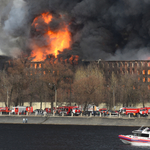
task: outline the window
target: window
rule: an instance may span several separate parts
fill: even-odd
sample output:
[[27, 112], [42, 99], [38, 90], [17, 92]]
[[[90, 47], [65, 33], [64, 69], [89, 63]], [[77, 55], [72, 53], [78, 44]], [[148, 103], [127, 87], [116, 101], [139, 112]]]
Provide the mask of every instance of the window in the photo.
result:
[[147, 66], [150, 67], [150, 62], [149, 63], [148, 61]]
[[143, 75], [145, 75], [145, 70], [142, 71]]
[[138, 77], [138, 81], [140, 81], [140, 77]]
[[150, 82], [150, 78], [148, 78], [148, 82]]
[[143, 66], [143, 62], [141, 62], [141, 66]]
[[132, 67], [134, 67], [134, 63], [132, 63]]
[[141, 137], [149, 137], [149, 134], [141, 134]]
[[145, 82], [145, 78], [143, 76], [143, 82]]
[[37, 64], [35, 64], [35, 70], [37, 68]]
[[148, 70], [148, 75], [150, 75], [150, 70]]
[[109, 68], [109, 64], [108, 62], [108, 66]]
[[120, 67], [120, 63], [118, 61], [117, 66], [118, 67]]
[[148, 85], [148, 90], [150, 90], [150, 85]]
[[113, 69], [115, 65], [114, 64], [113, 62], [112, 65]]
[[39, 68], [41, 68], [41, 64], [39, 64]]

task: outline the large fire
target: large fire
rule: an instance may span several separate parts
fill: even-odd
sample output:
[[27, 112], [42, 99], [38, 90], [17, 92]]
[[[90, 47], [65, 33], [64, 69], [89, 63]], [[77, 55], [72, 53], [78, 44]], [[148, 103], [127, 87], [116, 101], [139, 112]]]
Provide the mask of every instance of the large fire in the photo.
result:
[[63, 51], [63, 49], [68, 48], [70, 48], [71, 40], [71, 35], [68, 29], [68, 25], [66, 25], [64, 21], [63, 25], [64, 26], [60, 29], [54, 32], [55, 31], [52, 31], [48, 25], [52, 21], [53, 17], [50, 13], [46, 12], [48, 13], [44, 13], [39, 16], [35, 18], [32, 24], [32, 25], [38, 33], [42, 29], [40, 28], [41, 24], [39, 24], [40, 21], [45, 22], [43, 23], [47, 25], [46, 29], [47, 28], [45, 33], [43, 35], [46, 40], [46, 46], [39, 46], [33, 39], [32, 45], [31, 43], [32, 49], [31, 57], [35, 58], [34, 59], [33, 61], [41, 61], [45, 60], [47, 55], [51, 54], [55, 55], [56, 58], [58, 54], [58, 51]]

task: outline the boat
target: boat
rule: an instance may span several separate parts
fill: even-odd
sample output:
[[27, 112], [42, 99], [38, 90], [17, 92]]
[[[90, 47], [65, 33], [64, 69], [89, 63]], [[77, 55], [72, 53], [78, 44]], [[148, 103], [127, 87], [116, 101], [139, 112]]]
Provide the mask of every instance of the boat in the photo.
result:
[[137, 130], [132, 131], [132, 134], [130, 135], [120, 135], [118, 136], [121, 141], [126, 144], [130, 144], [136, 146], [150, 146], [150, 129], [147, 127], [144, 128], [143, 126], [141, 127]]

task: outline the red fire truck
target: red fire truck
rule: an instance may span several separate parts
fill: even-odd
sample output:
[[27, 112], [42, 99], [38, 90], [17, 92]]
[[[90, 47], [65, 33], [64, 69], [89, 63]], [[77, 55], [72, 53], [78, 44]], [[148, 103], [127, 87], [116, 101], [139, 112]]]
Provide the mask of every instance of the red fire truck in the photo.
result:
[[144, 115], [142, 116], [147, 115], [147, 113], [146, 109], [142, 108], [126, 107], [124, 107], [120, 109], [120, 113], [126, 115], [130, 114], [135, 116], [140, 115]]
[[31, 113], [33, 113], [33, 107], [32, 106], [28, 106], [27, 108], [26, 106], [26, 112]]
[[74, 116], [75, 115], [80, 115], [81, 112], [78, 106], [61, 106], [63, 107], [59, 107], [58, 106], [57, 111], [60, 115], [64, 114], [65, 115], [71, 115], [72, 112]]
[[[56, 110], [56, 114], [57, 113], [60, 115], [64, 114], [65, 115], [71, 115], [72, 112], [74, 116], [75, 115], [79, 115], [81, 112], [78, 106], [61, 106], [62, 107], [58, 107]], [[51, 108], [45, 108], [45, 110], [47, 113], [51, 113]], [[52, 109], [55, 110], [55, 107]]]
[[107, 108], [101, 108], [103, 109], [99, 109], [99, 112], [103, 114], [105, 114], [107, 112]]
[[[47, 113], [51, 113], [51, 108], [46, 108], [43, 110], [47, 112]], [[53, 107], [53, 110], [55, 110], [55, 107]]]
[[0, 112], [7, 113], [11, 112], [9, 109], [9, 107], [0, 107]]
[[136, 114], [140, 112], [140, 109], [138, 108], [126, 107], [124, 107], [120, 109], [121, 114], [126, 114], [124, 115], [133, 114], [135, 113]]
[[142, 115], [146, 115], [150, 114], [150, 107], [145, 107], [140, 109], [140, 114]]
[[33, 107], [19, 106], [15, 106], [17, 107], [13, 107], [11, 111], [11, 113], [16, 114], [18, 114], [19, 111], [19, 114], [25, 114], [26, 112], [31, 113], [33, 113]]
[[73, 114], [74, 115], [80, 115], [81, 112], [78, 106], [68, 106], [67, 111], [67, 115], [71, 115], [72, 112]]

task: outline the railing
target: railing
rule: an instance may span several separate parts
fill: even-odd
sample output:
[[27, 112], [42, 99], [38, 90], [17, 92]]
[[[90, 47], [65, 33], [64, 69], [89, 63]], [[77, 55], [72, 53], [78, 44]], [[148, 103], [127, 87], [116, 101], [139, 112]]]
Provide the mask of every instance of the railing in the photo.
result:
[[24, 113], [19, 113], [15, 114], [17, 113], [14, 114], [10, 112], [9, 113], [1, 112], [0, 111], [0, 116], [42, 116], [46, 117], [44, 116], [63, 117], [67, 116], [74, 117], [93, 117], [108, 118], [139, 118], [148, 117], [148, 115], [132, 114], [125, 115], [118, 113], [119, 114], [114, 114], [110, 112], [109, 114], [102, 113], [98, 112], [94, 113], [95, 112], [82, 112], [78, 115], [74, 114], [73, 112], [68, 115], [67, 115], [63, 113], [61, 114], [57, 113], [53, 112], [55, 113], [40, 112], [36, 112], [32, 113], [28, 112]]

